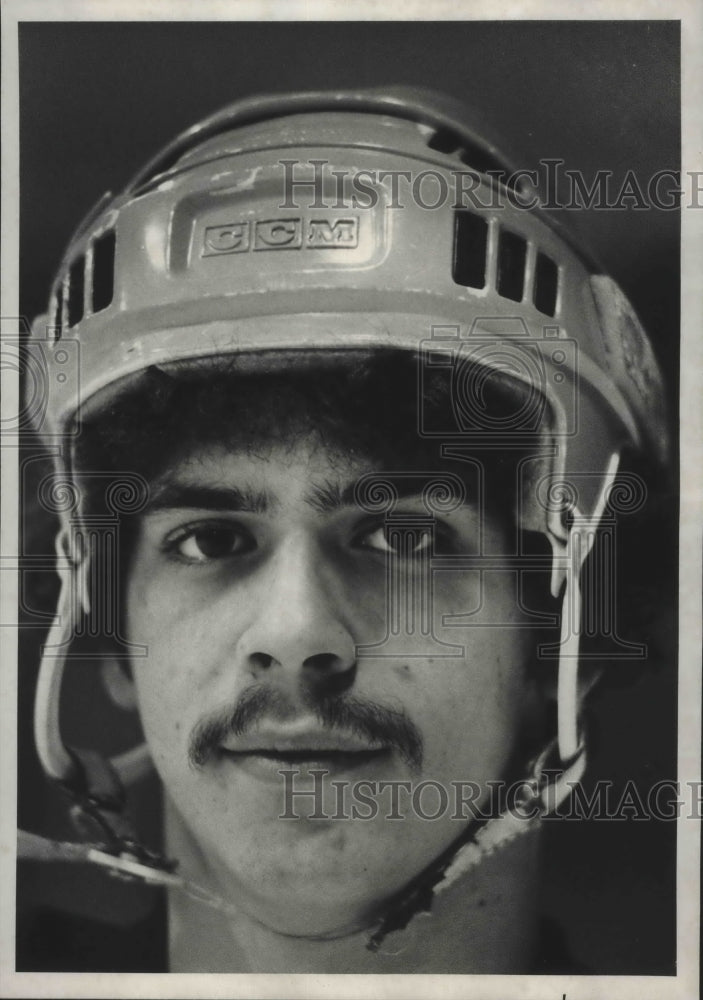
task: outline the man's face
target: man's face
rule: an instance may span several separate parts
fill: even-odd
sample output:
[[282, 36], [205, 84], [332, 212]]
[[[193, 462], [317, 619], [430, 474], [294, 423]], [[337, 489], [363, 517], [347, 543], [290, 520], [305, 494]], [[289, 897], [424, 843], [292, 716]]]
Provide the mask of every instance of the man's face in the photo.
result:
[[[263, 923], [289, 933], [331, 933], [363, 922], [463, 832], [469, 820], [456, 812], [453, 782], [485, 783], [502, 777], [518, 730], [528, 654], [525, 632], [517, 626], [514, 580], [509, 571], [443, 570], [428, 576], [427, 553], [469, 557], [478, 553], [480, 524], [476, 508], [469, 502], [435, 519], [434, 534], [415, 532], [403, 548], [389, 532], [384, 511], [371, 515], [354, 503], [353, 485], [370, 465], [333, 453], [310, 439], [249, 453], [214, 447], [184, 457], [154, 484], [151, 503], [140, 522], [129, 574], [126, 619], [129, 640], [148, 645], [148, 657], [133, 660], [139, 706], [151, 753], [173, 803], [202, 852], [222, 892]], [[415, 598], [431, 589], [434, 639], [397, 609], [414, 587]], [[416, 522], [428, 513], [419, 494], [400, 499], [393, 514]], [[488, 519], [483, 525], [483, 551], [501, 552], [501, 529]], [[436, 786], [415, 792], [424, 780], [442, 785], [450, 797], [445, 809]], [[468, 616], [449, 627], [443, 620], [450, 615]], [[280, 770], [298, 772], [288, 776], [288, 798]], [[320, 796], [290, 794], [318, 788]]]

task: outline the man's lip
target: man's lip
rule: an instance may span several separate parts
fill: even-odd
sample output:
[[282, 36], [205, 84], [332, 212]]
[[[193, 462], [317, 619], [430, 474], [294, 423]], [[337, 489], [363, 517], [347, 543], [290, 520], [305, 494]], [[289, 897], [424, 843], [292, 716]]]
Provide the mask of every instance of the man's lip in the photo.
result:
[[322, 754], [367, 754], [380, 752], [388, 749], [387, 745], [365, 739], [355, 734], [299, 724], [290, 726], [258, 728], [247, 735], [230, 737], [220, 743], [220, 749], [230, 754], [241, 754], [292, 755], [302, 758], [306, 756], [312, 757]]
[[376, 777], [385, 774], [391, 760], [390, 748], [369, 749], [349, 751], [316, 749], [290, 750], [266, 750], [258, 749], [235, 751], [220, 748], [218, 757], [221, 766], [227, 762], [240, 774], [245, 774], [259, 781], [281, 787], [283, 771], [295, 773], [303, 780], [311, 777], [317, 771], [337, 777]]

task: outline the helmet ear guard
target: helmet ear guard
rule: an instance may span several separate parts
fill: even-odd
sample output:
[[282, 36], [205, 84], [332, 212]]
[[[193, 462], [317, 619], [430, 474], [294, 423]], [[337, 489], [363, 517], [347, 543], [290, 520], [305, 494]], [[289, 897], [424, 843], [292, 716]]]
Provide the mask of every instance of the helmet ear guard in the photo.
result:
[[567, 545], [563, 604], [562, 608], [557, 700], [558, 740], [559, 756], [563, 763], [573, 760], [582, 749], [578, 729], [579, 699], [578, 678], [579, 648], [582, 621], [580, 580], [583, 566], [593, 547], [601, 519], [616, 476], [619, 463], [619, 455], [613, 454], [606, 472], [594, 513], [585, 519], [575, 510]]
[[[54, 348], [74, 339], [81, 348], [81, 367], [60, 383], [53, 379], [46, 428], [53, 434], [65, 434], [79, 410], [98, 409], [149, 368], [213, 363], [212, 359], [272, 358], [276, 352], [300, 359], [306, 352], [397, 349], [479, 359], [485, 367], [515, 375], [545, 395], [554, 414], [554, 453], [548, 484], [580, 484], [568, 532], [558, 507], [546, 505], [539, 528], [553, 547], [551, 594], [564, 593], [558, 679], [558, 754], [566, 766], [583, 752], [578, 726], [579, 700], [580, 576], [612, 488], [622, 447], [631, 443], [663, 459], [667, 451], [661, 379], [650, 346], [628, 301], [613, 280], [599, 274], [543, 213], [522, 210], [487, 170], [509, 169], [492, 143], [482, 140], [454, 113], [422, 94], [361, 92], [264, 97], [234, 105], [189, 130], [149, 163], [116, 199], [103, 198], [74, 235], [55, 282], [49, 312], [35, 322], [34, 337], [40, 340], [47, 326], [56, 332]], [[58, 714], [61, 673], [78, 614], [90, 612], [89, 560], [69, 560], [64, 528], [58, 561], [62, 587], [57, 615], [46, 642], [36, 698], [35, 733], [41, 762], [48, 775], [64, 782], [76, 766], [62, 742]], [[432, 173], [449, 185], [457, 171], [473, 176], [477, 199], [466, 207], [448, 202], [431, 211], [408, 202], [407, 211], [395, 211], [382, 172]], [[310, 166], [322, 161], [350, 178], [354, 169], [373, 173], [374, 204], [330, 208], [339, 194], [327, 176], [315, 189]], [[138, 747], [111, 762], [124, 782], [135, 780], [149, 767], [147, 747]], [[291, 199], [283, 188], [282, 162], [296, 162], [302, 172]]]
[[[90, 571], [89, 561], [71, 549], [70, 528], [63, 526], [56, 538], [57, 570], [60, 580], [60, 592], [57, 605], [57, 611], [44, 644], [35, 698], [34, 715], [35, 744], [42, 767], [47, 775], [62, 784], [85, 791], [85, 778], [78, 767], [76, 754], [84, 755], [90, 751], [67, 750], [62, 738], [60, 720], [60, 691], [67, 658], [70, 654], [70, 648], [80, 617], [90, 615], [90, 608], [88, 576]], [[109, 769], [115, 779], [131, 785], [151, 771], [151, 761], [146, 743], [115, 756], [109, 763]]]

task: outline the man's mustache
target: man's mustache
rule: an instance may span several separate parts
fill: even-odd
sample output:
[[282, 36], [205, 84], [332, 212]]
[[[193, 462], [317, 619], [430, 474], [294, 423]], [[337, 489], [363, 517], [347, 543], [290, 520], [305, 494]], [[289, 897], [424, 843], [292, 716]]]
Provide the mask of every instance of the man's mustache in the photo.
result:
[[193, 767], [200, 768], [215, 756], [222, 743], [229, 737], [246, 735], [265, 719], [288, 722], [301, 714], [301, 708], [312, 713], [324, 729], [340, 731], [367, 739], [370, 744], [381, 744], [398, 752], [413, 769], [421, 769], [423, 757], [423, 741], [419, 730], [403, 711], [351, 696], [308, 696], [300, 703], [295, 703], [280, 690], [266, 685], [256, 684], [246, 689], [232, 708], [225, 709], [206, 717], [194, 727], [189, 741], [188, 760]]

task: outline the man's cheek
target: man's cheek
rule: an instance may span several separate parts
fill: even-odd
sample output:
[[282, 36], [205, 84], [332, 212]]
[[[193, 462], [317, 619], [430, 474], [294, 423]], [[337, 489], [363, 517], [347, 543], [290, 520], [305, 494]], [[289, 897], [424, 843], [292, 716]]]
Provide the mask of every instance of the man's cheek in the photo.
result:
[[176, 675], [158, 670], [155, 664], [147, 661], [135, 673], [138, 707], [142, 724], [154, 761], [158, 766], [160, 759], [169, 760], [176, 754], [185, 758], [187, 754], [188, 730], [188, 723], [185, 709], [193, 699], [184, 700], [185, 694], [181, 692], [179, 680]]

